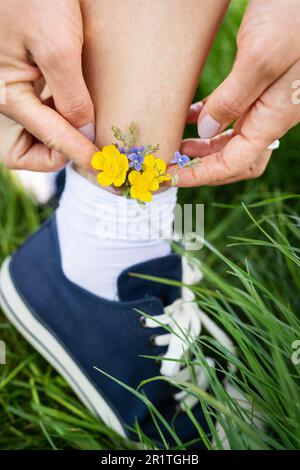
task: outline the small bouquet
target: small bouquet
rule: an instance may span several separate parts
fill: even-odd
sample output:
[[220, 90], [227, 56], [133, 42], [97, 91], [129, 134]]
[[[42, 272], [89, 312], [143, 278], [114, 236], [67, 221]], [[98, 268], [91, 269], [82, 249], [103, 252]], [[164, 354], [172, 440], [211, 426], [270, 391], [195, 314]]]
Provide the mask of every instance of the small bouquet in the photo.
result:
[[189, 165], [194, 164], [195, 160], [191, 163], [189, 157], [181, 154], [177, 150], [171, 162], [177, 166], [168, 172], [165, 161], [153, 155], [159, 150], [159, 145], [155, 145], [137, 146], [137, 138], [138, 134], [136, 124], [132, 122], [129, 129], [129, 138], [118, 128], [114, 126], [112, 128], [113, 133], [118, 143], [105, 146], [101, 151], [97, 152], [93, 155], [91, 164], [94, 169], [100, 171], [97, 175], [97, 180], [101, 186], [113, 186], [117, 188], [121, 188], [123, 196], [135, 199], [141, 206], [152, 200], [152, 192], [157, 191], [162, 183], [171, 180], [172, 185], [176, 185], [178, 180], [177, 173], [177, 169]]

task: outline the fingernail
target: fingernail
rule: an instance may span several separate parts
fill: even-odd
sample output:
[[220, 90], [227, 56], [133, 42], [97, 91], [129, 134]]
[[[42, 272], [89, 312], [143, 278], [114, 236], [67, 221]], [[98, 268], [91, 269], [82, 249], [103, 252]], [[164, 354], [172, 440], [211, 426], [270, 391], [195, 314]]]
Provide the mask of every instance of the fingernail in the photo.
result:
[[200, 138], [207, 139], [214, 137], [217, 134], [221, 127], [221, 124], [216, 120], [208, 114], [206, 114], [201, 120], [198, 124], [198, 133], [200, 137]]
[[226, 136], [227, 135], [229, 136], [234, 134], [235, 130], [231, 128], [229, 129], [228, 129], [221, 134]]
[[78, 130], [86, 137], [91, 141], [94, 142], [95, 140], [95, 125], [92, 123], [90, 123], [86, 125], [79, 128]]
[[204, 105], [202, 101], [194, 103], [191, 105], [191, 109], [198, 112], [199, 111], [201, 111]]
[[280, 146], [280, 142], [281, 141], [277, 140], [275, 141], [270, 145], [269, 145], [267, 149], [270, 150], [277, 150]]

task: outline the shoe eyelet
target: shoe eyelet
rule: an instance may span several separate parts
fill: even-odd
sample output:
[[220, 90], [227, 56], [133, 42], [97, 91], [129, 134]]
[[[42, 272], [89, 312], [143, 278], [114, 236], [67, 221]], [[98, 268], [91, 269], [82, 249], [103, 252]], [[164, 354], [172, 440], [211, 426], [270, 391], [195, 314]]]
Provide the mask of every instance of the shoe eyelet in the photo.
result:
[[149, 343], [153, 346], [157, 346], [157, 343], [156, 345], [155, 340], [158, 335], [154, 334], [149, 338]]
[[142, 316], [139, 318], [139, 323], [142, 328], [146, 328], [146, 318]]

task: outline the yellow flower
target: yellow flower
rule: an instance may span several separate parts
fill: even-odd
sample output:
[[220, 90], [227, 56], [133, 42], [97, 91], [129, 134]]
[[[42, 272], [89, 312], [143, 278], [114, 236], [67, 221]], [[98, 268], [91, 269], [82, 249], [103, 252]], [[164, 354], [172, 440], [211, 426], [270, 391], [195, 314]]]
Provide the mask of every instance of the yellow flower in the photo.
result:
[[156, 158], [152, 155], [147, 155], [144, 160], [144, 164], [145, 170], [153, 173], [153, 177], [157, 179], [158, 183], [163, 183], [161, 182], [167, 181], [171, 179], [170, 175], [166, 175], [166, 164], [162, 159], [158, 158]]
[[133, 199], [137, 199], [144, 202], [150, 202], [152, 199], [152, 195], [151, 191], [155, 191], [159, 188], [159, 184], [158, 180], [154, 176], [152, 171], [145, 171], [142, 173], [134, 170], [130, 173], [128, 178], [131, 185], [130, 194]]
[[130, 192], [131, 197], [139, 200], [145, 202], [150, 202], [153, 196], [151, 192], [158, 190], [161, 183], [170, 179], [170, 176], [165, 174], [166, 170], [166, 163], [162, 159], [156, 158], [152, 155], [147, 155], [145, 158], [143, 163], [144, 167], [144, 172], [130, 171], [128, 179], [131, 185]]
[[96, 176], [100, 185], [105, 186], [109, 186], [113, 184], [114, 186], [119, 187], [125, 182], [127, 172], [129, 167], [128, 162], [127, 156], [125, 154], [121, 154], [115, 145], [112, 144], [104, 147], [101, 152], [97, 152], [93, 155], [91, 164], [94, 169], [102, 171]]

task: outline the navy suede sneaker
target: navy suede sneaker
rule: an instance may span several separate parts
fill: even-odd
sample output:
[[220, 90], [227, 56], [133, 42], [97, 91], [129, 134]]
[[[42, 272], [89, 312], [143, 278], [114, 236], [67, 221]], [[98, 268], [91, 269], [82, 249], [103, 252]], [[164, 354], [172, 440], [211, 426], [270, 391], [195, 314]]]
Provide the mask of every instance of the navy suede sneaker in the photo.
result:
[[[62, 272], [55, 217], [53, 217], [36, 233], [9, 259], [2, 265], [0, 282], [1, 294], [1, 304], [6, 315], [19, 331], [32, 345], [65, 379], [88, 408], [109, 426], [122, 435], [137, 441], [136, 433], [132, 429], [137, 421], [143, 433], [162, 446], [162, 439], [145, 403], [130, 391], [108, 376], [113, 377], [135, 390], [141, 381], [162, 374], [167, 376], [188, 378], [187, 368], [182, 368], [177, 360], [158, 361], [141, 356], [162, 356], [166, 358], [180, 360], [186, 347], [180, 336], [181, 331], [200, 332], [201, 324], [216, 337], [220, 335], [224, 344], [231, 343], [213, 322], [191, 302], [194, 296], [189, 289], [159, 283], [130, 276], [130, 272], [150, 275], [180, 281], [182, 277], [182, 259], [174, 254], [133, 266], [118, 277], [118, 302], [102, 299], [88, 292], [69, 281]], [[170, 427], [170, 430], [158, 421], [166, 441], [171, 446], [194, 441], [200, 448], [201, 444], [197, 430], [180, 403], [193, 407], [193, 414], [207, 432], [208, 430], [200, 405], [195, 397], [187, 396], [163, 379], [145, 384], [143, 391], [149, 400], [163, 416]], [[206, 371], [198, 365], [198, 382], [204, 389], [207, 385]], [[162, 323], [178, 331], [177, 335], [163, 328]]]

